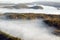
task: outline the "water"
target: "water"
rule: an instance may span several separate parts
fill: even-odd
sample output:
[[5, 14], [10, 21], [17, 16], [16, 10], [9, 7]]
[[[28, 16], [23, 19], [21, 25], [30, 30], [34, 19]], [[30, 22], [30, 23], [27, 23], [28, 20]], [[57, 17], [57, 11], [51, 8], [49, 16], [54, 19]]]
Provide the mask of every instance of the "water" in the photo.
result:
[[52, 33], [55, 29], [56, 28], [50, 27], [43, 22], [43, 19], [39, 19], [29, 20], [21, 20], [23, 19], [19, 20], [1, 20], [0, 18], [0, 30], [1, 30], [13, 36], [20, 38], [22, 38], [22, 40], [60, 40], [60, 37], [52, 34]]

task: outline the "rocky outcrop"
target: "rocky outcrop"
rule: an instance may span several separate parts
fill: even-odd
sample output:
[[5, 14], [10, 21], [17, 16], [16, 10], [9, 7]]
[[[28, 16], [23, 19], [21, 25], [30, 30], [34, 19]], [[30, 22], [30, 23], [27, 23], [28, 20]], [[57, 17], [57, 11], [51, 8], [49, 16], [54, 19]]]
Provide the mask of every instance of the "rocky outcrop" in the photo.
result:
[[50, 26], [52, 26], [56, 28], [56, 31], [55, 29], [54, 34], [59, 35], [60, 35], [60, 18], [56, 17], [58, 18], [53, 18], [45, 19], [44, 22]]
[[19, 38], [17, 38], [5, 33], [1, 31], [0, 32], [0, 40], [22, 40]]
[[46, 15], [41, 13], [37, 14], [31, 13], [5, 13], [4, 16], [5, 14], [7, 18], [12, 19], [32, 19], [41, 18], [45, 18], [49, 16]]
[[36, 17], [36, 15], [31, 13], [19, 13], [21, 14], [17, 13], [9, 13], [11, 14], [8, 13], [6, 14], [5, 14], [7, 18], [12, 19], [35, 19]]
[[53, 33], [58, 36], [60, 36], [60, 30], [55, 30]]
[[51, 26], [53, 26], [57, 28], [58, 29], [60, 29], [60, 19], [58, 18], [52, 18], [54, 19], [51, 18], [49, 19], [44, 20], [44, 22]]
[[50, 15], [42, 13], [6, 13], [3, 15], [7, 15], [5, 16], [12, 19], [21, 19], [19, 18], [26, 19], [30, 19], [41, 18], [45, 19], [56, 18], [60, 18], [60, 15]]

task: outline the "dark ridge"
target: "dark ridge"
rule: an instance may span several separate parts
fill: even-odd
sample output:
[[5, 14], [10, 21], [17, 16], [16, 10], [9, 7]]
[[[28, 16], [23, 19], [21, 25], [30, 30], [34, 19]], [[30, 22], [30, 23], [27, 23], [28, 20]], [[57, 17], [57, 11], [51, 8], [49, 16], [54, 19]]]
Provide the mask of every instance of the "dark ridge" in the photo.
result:
[[56, 9], [60, 8], [60, 2], [56, 2], [44, 1], [36, 1], [38, 2], [26, 3], [27, 4], [31, 5], [35, 4], [40, 5], [51, 6], [58, 8]]
[[0, 40], [22, 40], [16, 37], [10, 36], [10, 35], [5, 33], [1, 31], [0, 32]]

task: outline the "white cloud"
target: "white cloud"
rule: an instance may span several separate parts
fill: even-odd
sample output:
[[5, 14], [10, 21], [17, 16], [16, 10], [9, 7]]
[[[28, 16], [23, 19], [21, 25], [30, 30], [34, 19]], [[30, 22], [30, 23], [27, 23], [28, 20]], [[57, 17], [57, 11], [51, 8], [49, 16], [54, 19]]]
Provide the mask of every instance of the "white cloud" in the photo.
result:
[[37, 1], [39, 0], [0, 0], [0, 2], [4, 2], [13, 3], [27, 3]]
[[0, 2], [4, 2], [13, 3], [26, 3], [38, 1], [51, 1], [56, 2], [60, 2], [60, 0], [0, 0]]

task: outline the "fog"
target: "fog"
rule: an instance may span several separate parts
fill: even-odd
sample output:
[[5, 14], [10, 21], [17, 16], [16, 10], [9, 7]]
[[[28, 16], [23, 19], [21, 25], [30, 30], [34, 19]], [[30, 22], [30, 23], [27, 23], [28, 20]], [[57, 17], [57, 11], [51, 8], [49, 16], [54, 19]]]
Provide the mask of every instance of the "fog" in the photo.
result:
[[[55, 29], [54, 27], [51, 27], [44, 23], [43, 20], [44, 19], [40, 19], [26, 20], [21, 20], [23, 19], [17, 20], [10, 20], [5, 18], [5, 16], [1, 16], [0, 19], [0, 30], [15, 37], [21, 38], [23, 40], [60, 40], [60, 37], [53, 34], [53, 33]], [[39, 9], [10, 9], [4, 8], [0, 8], [0, 13], [5, 13], [9, 12], [12, 13], [10, 12], [15, 13], [39, 13], [52, 14], [58, 14], [59, 15], [60, 14], [60, 10], [58, 10], [54, 7], [46, 6], [42, 6], [46, 9], [43, 10]]]
[[0, 2], [11, 3], [27, 3], [39, 1], [43, 1], [48, 2], [46, 1], [53, 2], [60, 2], [60, 0], [26, 0], [28, 1], [24, 0], [0, 0]]
[[60, 37], [53, 34], [53, 31], [56, 29], [52, 27], [50, 27], [43, 22], [43, 19], [39, 19], [27, 20], [21, 20], [23, 19], [19, 20], [4, 20], [0, 19], [0, 30], [15, 37], [21, 38], [23, 40], [60, 40]]

